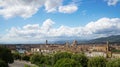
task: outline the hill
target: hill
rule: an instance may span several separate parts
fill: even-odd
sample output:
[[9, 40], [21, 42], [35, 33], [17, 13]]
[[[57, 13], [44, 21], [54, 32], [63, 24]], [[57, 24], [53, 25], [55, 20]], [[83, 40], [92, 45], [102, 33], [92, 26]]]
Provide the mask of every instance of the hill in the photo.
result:
[[[79, 44], [94, 44], [92, 43], [99, 44], [106, 43], [108, 41], [111, 43], [120, 43], [120, 35], [112, 35], [114, 36], [103, 37], [89, 40], [81, 40], [79, 39], [77, 40]], [[70, 43], [71, 45], [73, 41], [74, 40], [61, 40], [53, 42], [55, 44], [65, 44], [66, 42], [66, 41]]]
[[111, 43], [120, 43], [120, 35], [112, 35], [114, 36], [104, 37], [103, 37], [91, 40], [87, 41], [87, 43], [106, 43], [104, 42], [109, 41]]

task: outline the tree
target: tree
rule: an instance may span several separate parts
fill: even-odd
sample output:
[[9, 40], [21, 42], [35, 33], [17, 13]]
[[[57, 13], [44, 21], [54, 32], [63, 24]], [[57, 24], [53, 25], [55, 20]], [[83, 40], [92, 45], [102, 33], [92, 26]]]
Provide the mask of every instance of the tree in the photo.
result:
[[120, 58], [118, 59], [113, 59], [107, 62], [106, 67], [120, 67]]
[[0, 67], [8, 67], [8, 64], [6, 63], [2, 60], [0, 60]]
[[72, 56], [72, 60], [73, 59], [78, 62], [83, 66], [81, 67], [87, 67], [88, 58], [83, 54], [73, 54]]
[[13, 55], [14, 60], [19, 60], [17, 59], [21, 60], [21, 56], [19, 52], [14, 52]]
[[58, 52], [60, 53], [56, 53], [53, 58], [54, 63], [54, 65], [56, 61], [62, 58], [71, 58], [72, 54], [73, 53], [63, 52]]
[[88, 67], [106, 67], [106, 59], [105, 58], [100, 56], [101, 57], [95, 57], [91, 58], [88, 62]]
[[52, 65], [52, 58], [54, 57], [48, 56], [44, 56], [44, 63], [48, 65]]
[[80, 65], [81, 64], [72, 59], [68, 58], [61, 58], [63, 59], [59, 59], [54, 66], [55, 67], [83, 67]]
[[38, 65], [43, 64], [45, 60], [44, 61], [44, 56], [39, 54], [36, 54], [32, 55], [30, 59], [31, 63]]
[[32, 67], [29, 65], [25, 64], [24, 67]]
[[30, 60], [30, 56], [24, 55], [22, 56], [22, 60], [29, 61]]
[[47, 66], [48, 67], [53, 65], [52, 62], [53, 57], [46, 55], [46, 56], [39, 54], [35, 54], [31, 56], [30, 59], [31, 63], [38, 65], [40, 67], [46, 67]]
[[0, 59], [4, 61], [4, 62], [8, 64], [9, 63], [13, 63], [14, 61], [12, 54], [10, 50], [6, 48], [0, 47]]

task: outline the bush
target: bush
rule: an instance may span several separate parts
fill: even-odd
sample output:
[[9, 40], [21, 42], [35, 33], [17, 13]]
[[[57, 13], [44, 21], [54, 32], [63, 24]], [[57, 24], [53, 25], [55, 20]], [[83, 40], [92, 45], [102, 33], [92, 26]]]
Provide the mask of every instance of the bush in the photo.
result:
[[21, 57], [19, 53], [17, 52], [16, 52], [12, 54], [14, 55], [13, 56], [14, 60], [19, 60], [17, 59], [21, 60]]
[[53, 58], [54, 64], [58, 61], [57, 60], [64, 58], [71, 58], [72, 54], [73, 53], [63, 52], [59, 52], [61, 53], [56, 53]]
[[44, 56], [44, 63], [48, 65], [52, 65], [52, 64], [53, 60], [52, 62], [53, 57], [49, 56]]
[[106, 59], [103, 57], [95, 57], [91, 58], [88, 62], [88, 67], [106, 67]]
[[0, 67], [8, 67], [8, 64], [6, 63], [2, 60], [0, 60]]
[[55, 67], [83, 67], [80, 65], [81, 64], [72, 59], [68, 58], [63, 58], [59, 60], [58, 60], [54, 66]]
[[30, 60], [30, 56], [24, 55], [23, 57], [22, 55], [22, 60], [29, 61]]
[[43, 64], [45, 62], [44, 57], [45, 56], [38, 54], [34, 54], [36, 55], [32, 55], [30, 59], [31, 63], [38, 65]]
[[14, 61], [13, 56], [10, 50], [6, 48], [0, 47], [0, 59], [4, 61], [6, 61], [4, 62], [8, 64], [9, 63], [13, 63]]
[[108, 61], [106, 65], [106, 67], [120, 67], [120, 59], [115, 59]]
[[73, 56], [72, 54], [72, 59], [73, 59], [78, 62], [83, 66], [81, 67], [87, 67], [88, 58], [83, 54], [74, 54]]
[[24, 67], [31, 67], [29, 65], [25, 64]]

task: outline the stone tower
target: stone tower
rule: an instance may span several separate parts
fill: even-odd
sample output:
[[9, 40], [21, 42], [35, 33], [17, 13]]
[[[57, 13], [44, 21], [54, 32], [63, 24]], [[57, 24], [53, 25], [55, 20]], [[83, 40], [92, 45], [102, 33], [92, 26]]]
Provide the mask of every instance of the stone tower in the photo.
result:
[[109, 42], [107, 40], [106, 46], [106, 50], [108, 53], [109, 49]]
[[48, 42], [47, 39], [45, 45], [48, 45]]
[[112, 52], [110, 50], [109, 42], [107, 40], [106, 47], [106, 56], [107, 58], [111, 58], [112, 56]]
[[77, 45], [77, 41], [75, 39], [72, 44], [73, 47], [76, 47]]

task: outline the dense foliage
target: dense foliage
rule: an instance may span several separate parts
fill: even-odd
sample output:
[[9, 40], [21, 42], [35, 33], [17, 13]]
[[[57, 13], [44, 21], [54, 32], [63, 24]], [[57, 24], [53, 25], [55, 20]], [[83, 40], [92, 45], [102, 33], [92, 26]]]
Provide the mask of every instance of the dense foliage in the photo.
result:
[[37, 65], [42, 64], [44, 62], [44, 58], [43, 57], [45, 56], [38, 54], [33, 54], [35, 55], [31, 56], [30, 60], [32, 64], [33, 63]]
[[[6, 67], [8, 64], [9, 63], [13, 63], [14, 61], [13, 56], [10, 50], [6, 48], [0, 47], [0, 57], [1, 61], [0, 61], [2, 65], [3, 63], [3, 67], [6, 63], [7, 64]], [[4, 64], [4, 62], [5, 62], [5, 63]], [[0, 67], [1, 67], [1, 66], [0, 65]]]
[[79, 53], [75, 54], [74, 54], [66, 52], [59, 52], [53, 55], [47, 55], [37, 54], [33, 54], [30, 58], [31, 63], [38, 65], [40, 67], [120, 67], [120, 59], [107, 59], [103, 57], [99, 56], [100, 57], [94, 57], [90, 58], [92, 57], [87, 57], [83, 54], [77, 54]]
[[30, 60], [30, 56], [24, 55], [20, 57], [23, 59], [21, 60], [29, 61]]
[[41, 67], [48, 66], [52, 66], [53, 64], [53, 60], [52, 62], [53, 58], [50, 56], [45, 56], [41, 54], [35, 54], [31, 56], [30, 59], [31, 63], [35, 64]]
[[72, 56], [72, 60], [73, 59], [78, 62], [83, 66], [81, 67], [87, 67], [88, 58], [83, 54], [73, 54]]
[[107, 62], [106, 67], [120, 67], [120, 58], [118, 59], [114, 59]]
[[57, 63], [57, 60], [64, 58], [71, 58], [72, 57], [72, 53], [64, 52], [58, 52], [60, 53], [56, 53], [53, 58], [54, 61], [54, 65], [56, 61]]
[[19, 52], [18, 53], [17, 51], [13, 53], [13, 56], [14, 60], [21, 60], [21, 56]]
[[6, 63], [2, 60], [0, 60], [0, 67], [8, 67], [8, 64]]
[[55, 67], [81, 67], [80, 63], [79, 63], [76, 61], [72, 59], [68, 58], [63, 58], [59, 60], [58, 60], [54, 66]]
[[103, 57], [95, 57], [91, 58], [88, 62], [88, 67], [106, 67], [106, 59]]

